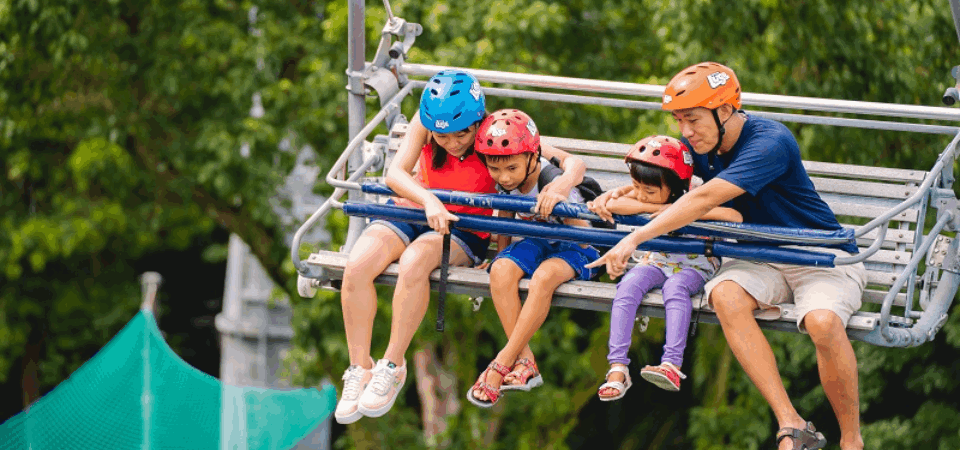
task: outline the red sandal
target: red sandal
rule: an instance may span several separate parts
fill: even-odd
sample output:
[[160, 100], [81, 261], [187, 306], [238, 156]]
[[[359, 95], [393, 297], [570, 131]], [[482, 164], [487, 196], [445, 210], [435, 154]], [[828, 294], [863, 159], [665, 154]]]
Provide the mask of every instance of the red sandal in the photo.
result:
[[[495, 388], [486, 382], [488, 371], [492, 369], [503, 377], [510, 373], [510, 369], [494, 360], [488, 366], [481, 375], [480, 378], [467, 393], [467, 400], [479, 407], [488, 408], [497, 403], [502, 393], [502, 378], [501, 381], [501, 389]], [[479, 389], [488, 397], [488, 400], [481, 400], [475, 397], [473, 392]]]
[[[500, 389], [504, 391], [513, 390], [528, 391], [543, 384], [543, 379], [535, 363], [526, 358], [521, 358], [514, 363], [512, 371], [507, 375], [513, 375], [515, 379], [519, 379], [522, 384], [503, 384]], [[519, 365], [525, 366], [523, 370], [516, 370]]]

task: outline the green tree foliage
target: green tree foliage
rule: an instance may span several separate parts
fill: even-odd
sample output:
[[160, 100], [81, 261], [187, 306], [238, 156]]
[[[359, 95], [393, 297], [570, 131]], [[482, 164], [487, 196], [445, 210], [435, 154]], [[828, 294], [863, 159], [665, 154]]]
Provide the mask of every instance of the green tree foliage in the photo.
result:
[[[311, 141], [321, 151], [342, 146], [345, 137], [327, 138], [342, 125], [342, 72], [328, 68], [337, 52], [324, 46], [325, 32], [316, 16], [326, 14], [322, 5], [275, 2], [259, 11], [256, 33], [251, 28], [248, 12], [254, 3], [227, 1], [92, 1], [0, 1], [0, 183], [3, 213], [0, 225], [0, 381], [11, 373], [11, 363], [21, 357], [44, 368], [28, 400], [62, 380], [134, 314], [138, 296], [133, 262], [152, 252], [184, 248], [204, 239], [218, 226], [242, 236], [277, 282], [288, 283], [292, 274], [281, 224], [269, 202], [293, 164], [294, 154], [276, 150], [285, 137], [293, 149]], [[254, 93], [260, 93], [267, 113], [259, 118], [249, 117]], [[238, 151], [248, 144], [249, 157]]]
[[[293, 163], [293, 154], [277, 149], [285, 137], [294, 149], [307, 142], [319, 151], [323, 173], [347, 142], [345, 77], [347, 2], [268, 1], [0, 0], [0, 203], [0, 377], [23, 375], [10, 364], [28, 354], [36, 362], [38, 391], [54, 386], [112, 335], [137, 308], [132, 263], [151, 252], [188, 247], [219, 226], [243, 237], [276, 281], [296, 297], [281, 224], [269, 201]], [[938, 105], [959, 48], [946, 1], [715, 0], [618, 2], [606, 0], [463, 2], [396, 0], [393, 13], [425, 27], [408, 59], [413, 62], [662, 85], [683, 66], [710, 59], [735, 67], [746, 92], [929, 105]], [[671, 397], [639, 382], [627, 399], [612, 405], [598, 403], [594, 393], [606, 368], [607, 314], [555, 309], [531, 344], [547, 382], [533, 393], [509, 395], [494, 410], [480, 410], [462, 401], [463, 394], [506, 340], [492, 307], [485, 303], [476, 314], [464, 298], [449, 301], [447, 332], [432, 332], [432, 308], [406, 356], [412, 369], [420, 356], [444, 393], [445, 428], [426, 440], [422, 399], [412, 370], [402, 398], [387, 417], [351, 424], [337, 442], [338, 448], [581, 448], [601, 442], [623, 448], [768, 448], [776, 426], [769, 409], [728, 351], [718, 326], [702, 325], [688, 348], [684, 391]], [[955, 448], [959, 414], [956, 354], [960, 344], [960, 318], [954, 313], [935, 342], [917, 349], [895, 350], [855, 344], [860, 365], [864, 434], [868, 448]], [[793, 125], [806, 159], [906, 168], [929, 168], [947, 137]], [[678, 134], [668, 115], [658, 112], [491, 98], [489, 108], [516, 107], [529, 111], [545, 134], [630, 143], [649, 133]], [[338, 295], [322, 292], [317, 298], [297, 300], [297, 346], [291, 355], [297, 382], [316, 383], [325, 376], [336, 381], [348, 363]], [[800, 334], [769, 333], [788, 389], [798, 408], [836, 443], [840, 435], [817, 379], [812, 344]], [[647, 333], [634, 335], [633, 368], [659, 359], [663, 324], [655, 320]], [[381, 355], [389, 336], [390, 290], [383, 287], [374, 336], [374, 357]], [[378, 2], [367, 2], [368, 59], [384, 23], [385, 13]], [[347, 219], [336, 212], [327, 219], [339, 246]], [[264, 115], [250, 117], [255, 93], [261, 95]], [[408, 117], [415, 111], [416, 96], [402, 105]]]

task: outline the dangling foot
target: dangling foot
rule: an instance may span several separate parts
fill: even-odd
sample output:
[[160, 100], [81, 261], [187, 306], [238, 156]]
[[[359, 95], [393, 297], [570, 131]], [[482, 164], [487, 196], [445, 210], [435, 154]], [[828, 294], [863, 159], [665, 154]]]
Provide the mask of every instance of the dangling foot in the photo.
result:
[[516, 361], [513, 366], [511, 372], [504, 377], [501, 390], [505, 391], [512, 390], [529, 391], [543, 384], [543, 379], [537, 367], [536, 363], [527, 358], [521, 358]]
[[813, 450], [825, 448], [827, 442], [823, 434], [817, 431], [811, 422], [807, 422], [804, 429], [788, 427], [781, 428], [777, 433], [777, 443], [780, 449], [795, 450]]
[[627, 390], [632, 386], [632, 381], [627, 366], [619, 363], [613, 363], [606, 375], [606, 382], [601, 385], [598, 392], [598, 395], [601, 401], [612, 401], [620, 399], [625, 395]]
[[372, 378], [360, 398], [358, 409], [364, 415], [368, 417], [379, 417], [387, 413], [392, 407], [397, 398], [399, 392], [405, 383], [407, 373], [405, 361], [399, 366], [386, 359], [380, 359], [372, 371]]
[[[496, 404], [502, 394], [501, 389], [501, 383], [504, 377], [509, 373], [510, 369], [494, 360], [488, 366], [481, 374], [477, 381], [467, 393], [467, 400], [480, 407], [488, 408]], [[495, 373], [490, 374], [491, 370]], [[499, 377], [495, 376], [499, 373]]]
[[[359, 365], [351, 365], [345, 372], [342, 378], [344, 383], [340, 399], [338, 403], [334, 414], [337, 422], [341, 424], [349, 424], [355, 422], [360, 419], [363, 415], [358, 408], [359, 399], [369, 382], [372, 376], [371, 369], [366, 369]], [[371, 365], [374, 363], [371, 357]]]
[[646, 380], [665, 390], [676, 392], [680, 390], [680, 380], [687, 377], [681, 372], [677, 366], [669, 362], [664, 362], [657, 366], [645, 366], [641, 371], [641, 376]]

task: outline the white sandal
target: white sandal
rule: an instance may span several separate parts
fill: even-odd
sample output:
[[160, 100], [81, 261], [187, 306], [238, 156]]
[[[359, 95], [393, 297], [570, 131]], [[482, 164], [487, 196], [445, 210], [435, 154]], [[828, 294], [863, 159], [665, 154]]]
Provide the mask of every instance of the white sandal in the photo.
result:
[[[605, 375], [605, 380], [612, 372], [621, 372], [624, 376], [624, 382], [618, 381], [608, 381], [599, 386], [598, 395], [601, 401], [612, 401], [622, 399], [627, 391], [632, 385], [632, 381], [629, 373], [629, 369], [625, 366], [619, 365], [611, 367]], [[606, 397], [599, 394], [599, 392], [607, 388], [617, 389], [620, 393], [615, 396]]]

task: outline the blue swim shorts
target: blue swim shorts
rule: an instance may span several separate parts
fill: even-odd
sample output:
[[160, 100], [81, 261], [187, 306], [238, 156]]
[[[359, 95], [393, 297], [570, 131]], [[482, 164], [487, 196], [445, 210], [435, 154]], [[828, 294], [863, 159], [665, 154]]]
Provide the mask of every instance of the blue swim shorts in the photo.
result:
[[552, 258], [559, 258], [565, 261], [576, 273], [576, 279], [583, 280], [591, 280], [599, 275], [599, 268], [585, 268], [584, 266], [600, 257], [599, 252], [591, 246], [584, 248], [577, 244], [561, 241], [549, 241], [545, 239], [529, 238], [513, 243], [495, 256], [494, 261], [501, 258], [508, 258], [524, 271], [526, 277], [530, 277], [537, 268], [545, 261]]

